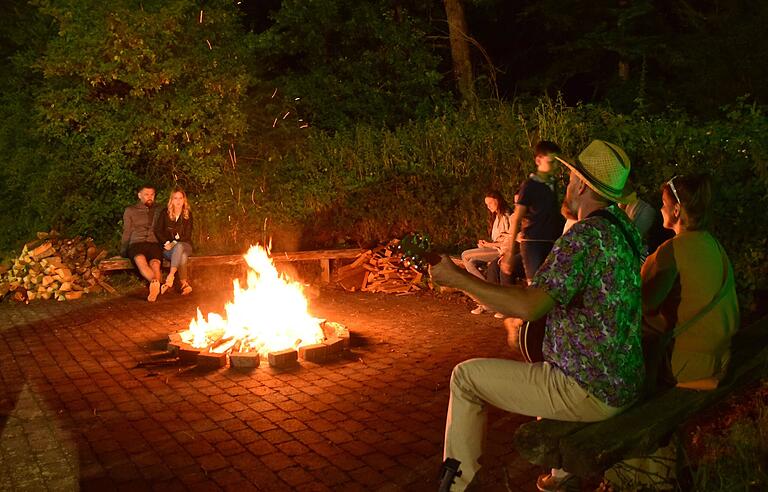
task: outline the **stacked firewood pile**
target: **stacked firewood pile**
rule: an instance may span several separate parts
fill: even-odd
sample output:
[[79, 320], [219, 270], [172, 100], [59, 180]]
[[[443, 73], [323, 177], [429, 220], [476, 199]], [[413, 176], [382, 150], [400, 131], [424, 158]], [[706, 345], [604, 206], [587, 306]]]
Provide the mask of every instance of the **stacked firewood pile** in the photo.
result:
[[37, 299], [54, 299], [61, 301], [78, 299], [85, 294], [100, 292], [105, 289], [113, 294], [116, 290], [104, 280], [97, 264], [108, 255], [106, 250], [98, 248], [92, 239], [79, 237], [71, 238], [60, 237], [55, 231], [37, 233], [37, 239], [25, 245], [19, 257], [15, 259], [10, 267], [4, 267], [0, 272], [0, 300], [8, 297], [18, 302], [28, 302]]
[[424, 289], [422, 284], [423, 274], [414, 266], [410, 260], [397, 253], [400, 240], [394, 239], [387, 244], [364, 252], [355, 259], [351, 264], [340, 267], [336, 274], [336, 281], [345, 289], [350, 291], [383, 292], [387, 293], [410, 294]]

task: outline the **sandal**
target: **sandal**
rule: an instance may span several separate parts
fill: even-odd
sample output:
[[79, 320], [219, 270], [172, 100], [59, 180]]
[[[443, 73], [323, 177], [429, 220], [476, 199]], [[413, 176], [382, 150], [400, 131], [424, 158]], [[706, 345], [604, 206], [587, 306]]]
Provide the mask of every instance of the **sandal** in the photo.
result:
[[182, 295], [187, 295], [191, 293], [192, 292], [192, 288], [190, 284], [186, 281], [184, 281], [181, 287], [181, 291]]

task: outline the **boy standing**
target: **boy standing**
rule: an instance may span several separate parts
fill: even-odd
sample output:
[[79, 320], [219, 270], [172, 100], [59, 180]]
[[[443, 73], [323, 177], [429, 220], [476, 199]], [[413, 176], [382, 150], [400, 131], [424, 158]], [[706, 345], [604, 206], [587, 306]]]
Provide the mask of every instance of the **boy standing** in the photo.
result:
[[555, 177], [560, 165], [554, 156], [560, 152], [559, 146], [551, 141], [541, 140], [534, 148], [536, 172], [532, 174], [520, 185], [511, 222], [510, 239], [502, 257], [501, 266], [503, 273], [510, 275], [513, 271], [513, 261], [516, 245], [514, 239], [518, 237], [520, 244], [520, 252], [527, 282], [530, 283], [536, 272], [551, 250], [555, 240], [562, 235], [564, 220], [560, 213], [561, 203], [556, 192]]

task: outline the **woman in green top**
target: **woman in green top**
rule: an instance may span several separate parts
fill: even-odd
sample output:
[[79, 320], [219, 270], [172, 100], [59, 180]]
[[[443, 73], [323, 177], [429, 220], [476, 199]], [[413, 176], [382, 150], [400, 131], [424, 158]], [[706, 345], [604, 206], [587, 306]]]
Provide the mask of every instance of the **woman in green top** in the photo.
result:
[[659, 335], [674, 329], [673, 348], [667, 374], [679, 386], [703, 389], [715, 388], [725, 374], [730, 354], [730, 339], [739, 325], [739, 312], [731, 264], [721, 245], [708, 230], [711, 212], [711, 184], [708, 176], [704, 175], [675, 176], [662, 186], [662, 214], [665, 228], [673, 230], [676, 235], [660, 246], [657, 251], [646, 260], [641, 270], [644, 320], [646, 335]]
[[[709, 179], [706, 175], [675, 176], [662, 186], [662, 213], [664, 227], [673, 231], [675, 235], [661, 245], [644, 263], [641, 271], [642, 287], [644, 337], [650, 338], [674, 335], [671, 341], [671, 356], [666, 358], [660, 374], [662, 383], [690, 389], [704, 390], [716, 388], [726, 371], [730, 355], [730, 341], [739, 323], [739, 313], [732, 268], [727, 256], [719, 243], [707, 229], [710, 221], [711, 187]], [[673, 443], [645, 457], [628, 459], [616, 464], [605, 473], [605, 479], [619, 490], [635, 489], [642, 484], [656, 490], [664, 490], [675, 481], [676, 451]]]

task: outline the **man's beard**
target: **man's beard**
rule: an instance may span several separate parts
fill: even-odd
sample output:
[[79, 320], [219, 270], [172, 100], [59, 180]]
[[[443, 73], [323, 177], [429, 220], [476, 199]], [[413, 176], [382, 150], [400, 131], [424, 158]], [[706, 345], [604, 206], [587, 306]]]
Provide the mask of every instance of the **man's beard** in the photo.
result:
[[144, 205], [149, 208], [149, 207], [153, 206], [154, 202], [153, 200], [148, 200], [144, 202]]
[[571, 198], [570, 200], [567, 193], [561, 206], [561, 214], [567, 219], [574, 220], [578, 220], [578, 211], [575, 204]]

